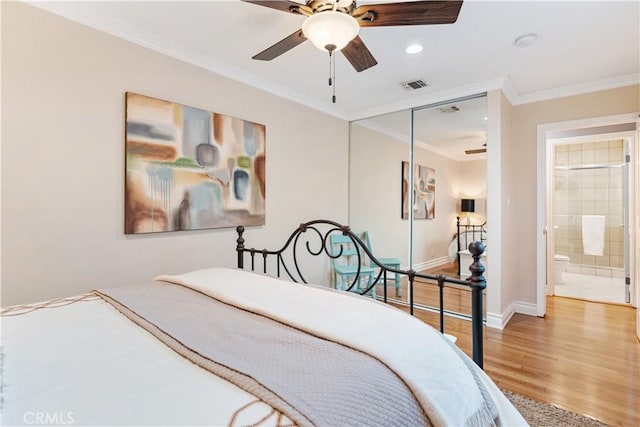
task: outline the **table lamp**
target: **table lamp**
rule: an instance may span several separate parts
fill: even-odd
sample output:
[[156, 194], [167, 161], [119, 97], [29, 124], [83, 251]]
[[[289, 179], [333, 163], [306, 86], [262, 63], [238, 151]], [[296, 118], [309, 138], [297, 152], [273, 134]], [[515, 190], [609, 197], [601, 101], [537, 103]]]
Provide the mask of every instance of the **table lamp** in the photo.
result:
[[470, 212], [474, 212], [475, 204], [475, 200], [473, 199], [461, 199], [461, 212], [465, 212], [467, 215], [467, 225], [470, 225], [470, 218], [469, 214]]

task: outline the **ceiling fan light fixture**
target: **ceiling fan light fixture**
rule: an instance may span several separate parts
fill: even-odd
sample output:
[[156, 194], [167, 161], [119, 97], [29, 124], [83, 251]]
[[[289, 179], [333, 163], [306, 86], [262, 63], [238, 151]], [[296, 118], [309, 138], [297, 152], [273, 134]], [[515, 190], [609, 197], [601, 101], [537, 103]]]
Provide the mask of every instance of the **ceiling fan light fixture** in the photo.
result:
[[310, 15], [304, 22], [302, 28], [305, 37], [309, 40], [319, 49], [327, 52], [332, 51], [338, 51], [345, 47], [348, 43], [356, 37], [360, 27], [356, 19], [346, 13], [334, 11], [326, 11]]

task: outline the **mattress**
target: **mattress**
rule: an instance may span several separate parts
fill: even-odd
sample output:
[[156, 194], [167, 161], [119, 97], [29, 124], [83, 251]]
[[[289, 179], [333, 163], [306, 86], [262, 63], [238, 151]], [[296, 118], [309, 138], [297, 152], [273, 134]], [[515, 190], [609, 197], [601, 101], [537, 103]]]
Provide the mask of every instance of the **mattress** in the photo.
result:
[[[108, 303], [93, 294], [49, 303], [2, 310], [2, 425], [32, 425], [37, 424], [60, 425], [201, 425], [292, 425], [288, 416], [236, 385], [209, 372], [172, 350], [147, 331], [139, 327]], [[310, 291], [318, 293], [316, 288], [284, 282], [275, 284], [287, 290], [286, 296], [268, 286], [274, 279], [235, 270], [212, 269], [199, 273], [200, 277], [224, 277], [224, 286], [235, 288], [239, 281], [258, 284], [267, 279], [265, 297], [256, 297], [247, 304], [261, 304], [263, 299], [272, 300], [279, 317], [286, 318], [291, 304], [294, 318], [301, 313], [314, 319], [306, 328], [323, 328], [337, 318], [322, 306], [312, 313], [315, 297], [300, 304], [300, 297]], [[479, 368], [475, 371], [498, 410], [497, 425], [526, 425], [525, 421], [495, 385]], [[332, 310], [340, 311], [340, 305], [354, 307], [355, 313], [347, 313], [346, 318], [357, 319], [372, 307], [382, 305], [370, 299], [327, 290], [326, 294], [341, 294]], [[372, 332], [369, 322], [362, 320], [352, 327], [338, 326], [351, 331], [339, 339], [349, 339], [357, 347], [357, 336]], [[403, 359], [404, 349], [395, 348], [380, 357], [398, 357], [389, 364], [411, 366], [412, 361]], [[393, 319], [401, 314], [415, 323], [413, 318], [392, 308], [383, 306]], [[424, 377], [422, 370], [413, 372], [409, 368], [399, 374], [411, 377]], [[427, 357], [434, 347], [425, 342], [423, 359]], [[464, 398], [470, 391], [460, 390], [460, 399]], [[414, 342], [405, 347], [413, 352]], [[396, 347], [404, 338], [391, 343]], [[327, 319], [321, 319], [319, 313], [324, 313]]]

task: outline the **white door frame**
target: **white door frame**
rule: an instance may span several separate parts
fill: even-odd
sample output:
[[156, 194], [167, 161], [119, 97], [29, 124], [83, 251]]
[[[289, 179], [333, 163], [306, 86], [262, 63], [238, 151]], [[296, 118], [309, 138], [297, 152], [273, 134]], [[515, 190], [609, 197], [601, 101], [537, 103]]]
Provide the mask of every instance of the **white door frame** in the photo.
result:
[[[548, 132], [578, 129], [627, 123], [633, 122], [638, 123], [638, 112], [618, 115], [568, 121], [542, 124], [537, 126], [537, 201], [536, 242], [537, 247], [536, 268], [536, 306], [538, 316], [543, 317], [546, 312], [547, 283], [553, 284], [553, 268], [547, 268], [548, 265], [553, 266], [554, 256], [554, 233], [550, 226], [552, 217], [550, 198], [553, 173], [553, 143], [548, 138]], [[636, 147], [632, 147], [633, 159], [637, 164], [638, 154], [636, 149], [638, 144], [637, 131], [634, 137]], [[637, 228], [636, 222], [637, 213], [632, 216], [631, 231]], [[632, 257], [632, 268], [635, 264], [634, 256]], [[632, 271], [632, 281], [635, 276]], [[632, 239], [632, 247], [635, 247]], [[637, 188], [634, 193], [638, 193]], [[634, 291], [637, 286], [633, 286]]]

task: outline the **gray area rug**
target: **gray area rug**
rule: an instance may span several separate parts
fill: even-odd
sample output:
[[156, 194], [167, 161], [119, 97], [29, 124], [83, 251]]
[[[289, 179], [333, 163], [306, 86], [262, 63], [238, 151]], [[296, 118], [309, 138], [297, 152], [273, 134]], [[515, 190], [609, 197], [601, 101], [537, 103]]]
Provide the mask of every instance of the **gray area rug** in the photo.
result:
[[539, 402], [515, 393], [504, 390], [502, 390], [505, 395], [513, 404], [532, 427], [554, 427], [558, 426], [567, 427], [598, 427], [607, 425], [595, 419], [565, 410], [550, 404]]

